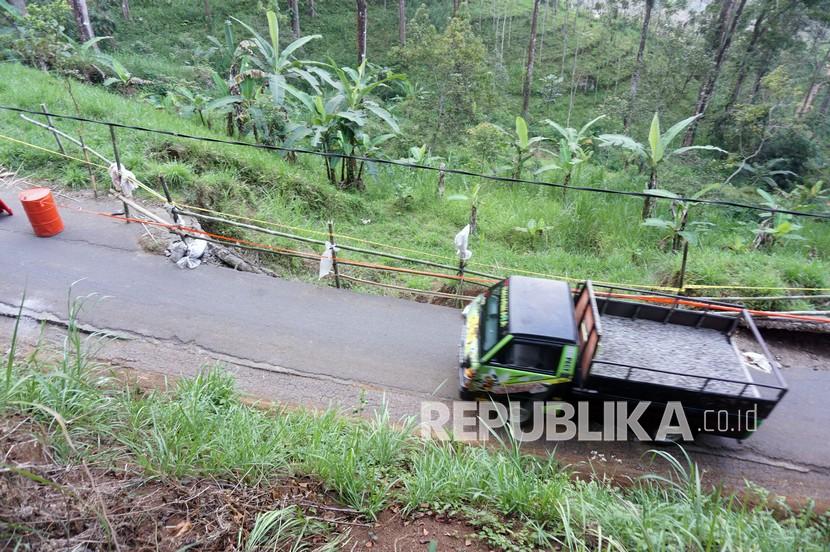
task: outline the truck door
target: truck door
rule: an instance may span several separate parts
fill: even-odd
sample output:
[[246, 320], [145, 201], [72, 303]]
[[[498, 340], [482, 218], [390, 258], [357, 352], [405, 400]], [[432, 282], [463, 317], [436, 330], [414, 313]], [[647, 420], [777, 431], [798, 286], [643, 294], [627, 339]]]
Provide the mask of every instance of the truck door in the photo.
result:
[[592, 361], [596, 353], [602, 335], [600, 319], [592, 286], [590, 280], [579, 286], [575, 301], [575, 316], [580, 354], [578, 360], [575, 380], [576, 386], [581, 386], [588, 375]]

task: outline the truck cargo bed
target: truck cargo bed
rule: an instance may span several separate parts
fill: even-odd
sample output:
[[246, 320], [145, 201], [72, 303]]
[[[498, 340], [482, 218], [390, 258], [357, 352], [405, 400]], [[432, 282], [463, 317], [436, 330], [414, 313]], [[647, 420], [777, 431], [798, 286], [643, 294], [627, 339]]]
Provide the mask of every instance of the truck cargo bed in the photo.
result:
[[[753, 382], [752, 375], [744, 363], [738, 350], [729, 336], [715, 329], [664, 323], [640, 318], [634, 319], [606, 314], [600, 317], [602, 325], [602, 337], [592, 370], [593, 375], [671, 386], [691, 390], [701, 390], [705, 384], [705, 392], [750, 397], [759, 396], [755, 386], [744, 384]], [[700, 377], [724, 379], [730, 381], [707, 380]]]

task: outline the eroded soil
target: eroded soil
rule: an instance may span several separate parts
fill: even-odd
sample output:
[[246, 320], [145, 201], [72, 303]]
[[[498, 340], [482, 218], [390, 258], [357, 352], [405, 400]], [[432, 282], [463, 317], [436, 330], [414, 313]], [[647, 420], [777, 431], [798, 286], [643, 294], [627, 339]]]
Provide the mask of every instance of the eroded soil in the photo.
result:
[[169, 478], [150, 477], [131, 463], [115, 468], [93, 465], [64, 464], [52, 456], [44, 428], [26, 418], [17, 416], [0, 419], [0, 550], [77, 551], [107, 550], [152, 551], [171, 551], [186, 550], [217, 551], [236, 550], [246, 541], [258, 514], [293, 506], [311, 528], [303, 539], [311, 546], [341, 537], [343, 550], [414, 551], [427, 550], [433, 540], [440, 550], [488, 551], [475, 537], [475, 529], [458, 519], [420, 514], [404, 518], [395, 508], [382, 512], [377, 521], [366, 519], [353, 510], [339, 506], [314, 480], [290, 478], [258, 485], [204, 478]]

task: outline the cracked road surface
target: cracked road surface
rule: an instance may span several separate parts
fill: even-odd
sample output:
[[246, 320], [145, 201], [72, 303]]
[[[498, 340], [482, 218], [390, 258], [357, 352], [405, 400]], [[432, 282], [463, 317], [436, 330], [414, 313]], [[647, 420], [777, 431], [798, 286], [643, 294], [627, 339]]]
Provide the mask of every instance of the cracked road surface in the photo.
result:
[[[125, 339], [108, 343], [101, 356], [112, 363], [163, 376], [191, 375], [206, 363], [221, 361], [235, 374], [242, 390], [258, 398], [305, 405], [353, 407], [361, 401], [373, 408], [387, 401], [396, 416], [418, 413], [421, 399], [455, 399], [457, 344], [461, 317], [456, 309], [237, 272], [206, 264], [194, 270], [181, 270], [161, 256], [147, 254], [136, 243], [143, 226], [123, 223], [77, 210], [116, 211], [118, 203], [61, 200], [66, 230], [55, 238], [35, 238], [21, 209], [15, 217], [0, 217], [0, 310], [10, 315], [25, 289], [27, 318], [65, 323], [70, 285], [75, 296], [93, 294], [79, 318], [86, 327], [117, 333]], [[784, 365], [791, 391], [757, 434], [743, 443], [705, 436], [688, 449], [710, 478], [739, 488], [746, 477], [779, 494], [797, 498], [813, 497], [826, 506], [830, 503], [830, 414], [826, 396], [830, 388], [830, 356], [814, 356], [812, 338], [827, 352], [827, 335], [801, 339], [809, 352]], [[651, 470], [643, 454], [653, 446], [643, 443], [568, 443], [559, 443], [555, 451], [563, 462], [578, 465], [592, 460], [613, 476], [631, 476]], [[7, 343], [11, 318], [0, 324], [0, 343]], [[14, 208], [19, 206], [14, 193], [0, 191], [0, 197]], [[27, 330], [32, 341], [39, 335], [36, 324]]]
[[0, 223], [0, 245], [5, 257], [0, 293], [4, 303], [13, 304], [26, 288], [26, 309], [66, 319], [69, 286], [77, 297], [95, 293], [101, 299], [88, 301], [81, 320], [91, 327], [186, 344], [251, 361], [329, 377], [337, 380], [366, 382], [369, 375], [373, 384], [425, 394], [443, 391], [443, 397], [451, 397], [456, 389], [453, 369], [461, 319], [458, 310], [374, 296], [203, 265], [195, 270], [182, 270], [161, 257], [145, 253], [135, 244], [142, 227], [72, 210], [72, 203], [62, 210], [67, 230], [55, 237], [41, 240], [33, 236], [25, 216], [15, 216]]

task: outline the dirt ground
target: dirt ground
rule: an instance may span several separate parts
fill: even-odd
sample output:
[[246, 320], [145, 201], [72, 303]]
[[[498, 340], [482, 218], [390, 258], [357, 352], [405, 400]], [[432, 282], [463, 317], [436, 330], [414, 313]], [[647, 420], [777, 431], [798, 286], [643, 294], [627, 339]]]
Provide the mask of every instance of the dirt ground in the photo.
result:
[[785, 370], [789, 368], [797, 367], [810, 369], [816, 371], [830, 371], [830, 333], [801, 333], [775, 329], [764, 329], [763, 333], [765, 341]]
[[[221, 551], [238, 549], [240, 534], [243, 542], [253, 526], [257, 514], [291, 506], [296, 507], [306, 520], [315, 520], [320, 529], [306, 539], [309, 544], [321, 544], [328, 539], [343, 535], [343, 550], [413, 551], [428, 550], [432, 541], [442, 550], [488, 551], [476, 538], [475, 529], [457, 519], [419, 514], [405, 518], [393, 508], [382, 513], [377, 521], [367, 520], [354, 511], [337, 505], [313, 480], [291, 478], [259, 486], [204, 478], [149, 478], [131, 464], [113, 469], [91, 466], [65, 465], [56, 461], [45, 446], [43, 429], [27, 418], [11, 417], [0, 420], [0, 452], [3, 458], [0, 470], [0, 550], [79, 551], [103, 550], [156, 551], [198, 550]], [[112, 536], [104, 529], [112, 527]]]

